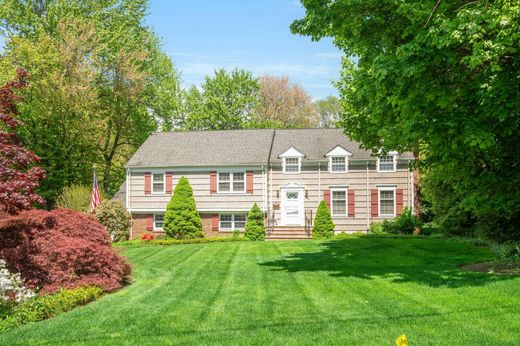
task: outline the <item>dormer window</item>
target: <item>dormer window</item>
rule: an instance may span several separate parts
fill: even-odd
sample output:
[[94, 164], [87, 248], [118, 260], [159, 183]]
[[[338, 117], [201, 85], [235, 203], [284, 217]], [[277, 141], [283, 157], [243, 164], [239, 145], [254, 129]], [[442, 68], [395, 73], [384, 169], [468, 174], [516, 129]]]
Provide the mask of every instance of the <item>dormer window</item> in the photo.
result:
[[300, 173], [300, 158], [294, 157], [286, 157], [288, 158], [284, 158], [284, 173]]
[[301, 171], [302, 159], [306, 156], [296, 149], [292, 147], [283, 153], [279, 155], [282, 160], [283, 173], [288, 174], [299, 174]]
[[395, 172], [396, 170], [397, 158], [397, 153], [395, 152], [389, 152], [388, 155], [383, 156], [378, 158], [377, 164], [377, 168], [378, 172]]
[[325, 156], [327, 157], [329, 161], [328, 165], [330, 173], [344, 173], [348, 171], [348, 157], [352, 155], [349, 151], [342, 147], [343, 146], [338, 145], [327, 153]]
[[330, 157], [330, 164], [331, 172], [346, 172], [347, 170], [347, 163], [346, 165], [347, 158], [345, 157], [341, 157], [337, 156], [339, 157]]

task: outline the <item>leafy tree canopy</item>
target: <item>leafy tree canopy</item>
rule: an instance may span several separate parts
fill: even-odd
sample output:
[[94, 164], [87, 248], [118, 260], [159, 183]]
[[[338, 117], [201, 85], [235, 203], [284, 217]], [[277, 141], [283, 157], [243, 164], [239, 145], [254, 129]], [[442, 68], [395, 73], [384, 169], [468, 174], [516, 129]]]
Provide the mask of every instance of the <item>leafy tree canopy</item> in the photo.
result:
[[517, 187], [520, 182], [520, 144], [518, 137], [520, 122], [520, 53], [520, 2], [507, 0], [462, 2], [433, 0], [416, 2], [397, 1], [305, 0], [306, 16], [291, 25], [292, 32], [311, 36], [315, 40], [325, 37], [332, 37], [336, 45], [345, 52], [341, 79], [338, 84], [343, 108], [342, 123], [348, 135], [374, 150], [384, 147], [401, 151], [419, 151], [425, 174], [442, 176], [456, 202], [450, 206], [469, 211], [478, 218], [498, 217], [513, 223], [520, 216], [520, 191]]

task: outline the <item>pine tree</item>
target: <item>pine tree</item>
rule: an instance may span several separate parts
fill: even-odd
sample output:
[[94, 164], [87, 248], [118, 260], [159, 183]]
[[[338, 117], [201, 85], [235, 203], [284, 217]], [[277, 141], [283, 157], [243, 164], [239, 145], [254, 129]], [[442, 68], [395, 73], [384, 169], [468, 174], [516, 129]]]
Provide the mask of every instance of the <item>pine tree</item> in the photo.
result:
[[330, 212], [324, 201], [321, 201], [318, 208], [315, 219], [312, 234], [313, 239], [318, 239], [331, 238], [333, 235], [335, 226], [332, 219]]
[[191, 186], [187, 178], [183, 176], [180, 179], [175, 189], [171, 200], [168, 204], [164, 219], [164, 229], [167, 234], [172, 237], [186, 239], [203, 238], [202, 225], [201, 218], [197, 210]]
[[265, 240], [265, 232], [264, 217], [262, 212], [255, 202], [248, 214], [247, 221], [245, 227], [245, 237], [249, 239], [254, 241], [259, 240]]

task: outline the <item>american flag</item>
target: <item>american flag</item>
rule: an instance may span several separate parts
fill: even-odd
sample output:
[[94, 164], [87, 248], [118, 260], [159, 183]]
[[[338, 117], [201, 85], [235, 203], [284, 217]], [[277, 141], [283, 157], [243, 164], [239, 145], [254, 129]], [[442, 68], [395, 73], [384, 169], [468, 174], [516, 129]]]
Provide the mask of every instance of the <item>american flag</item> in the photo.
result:
[[97, 177], [95, 172], [94, 170], [93, 181], [93, 186], [92, 195], [91, 208], [92, 212], [96, 210], [96, 209], [101, 203], [100, 193], [98, 184]]

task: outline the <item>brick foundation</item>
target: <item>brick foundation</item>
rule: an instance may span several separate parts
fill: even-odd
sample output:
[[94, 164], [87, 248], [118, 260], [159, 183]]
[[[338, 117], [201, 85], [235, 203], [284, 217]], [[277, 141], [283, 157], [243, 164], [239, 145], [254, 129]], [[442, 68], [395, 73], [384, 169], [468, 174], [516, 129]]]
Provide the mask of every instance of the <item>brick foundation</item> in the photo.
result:
[[[139, 239], [143, 234], [148, 233], [157, 235], [160, 234], [164, 234], [164, 232], [157, 232], [147, 231], [146, 227], [148, 214], [132, 214], [132, 230], [131, 239]], [[221, 237], [230, 236], [233, 234], [230, 232], [224, 232], [214, 231], [212, 228], [212, 220], [213, 214], [201, 214], [202, 225], [203, 231], [206, 237]]]

